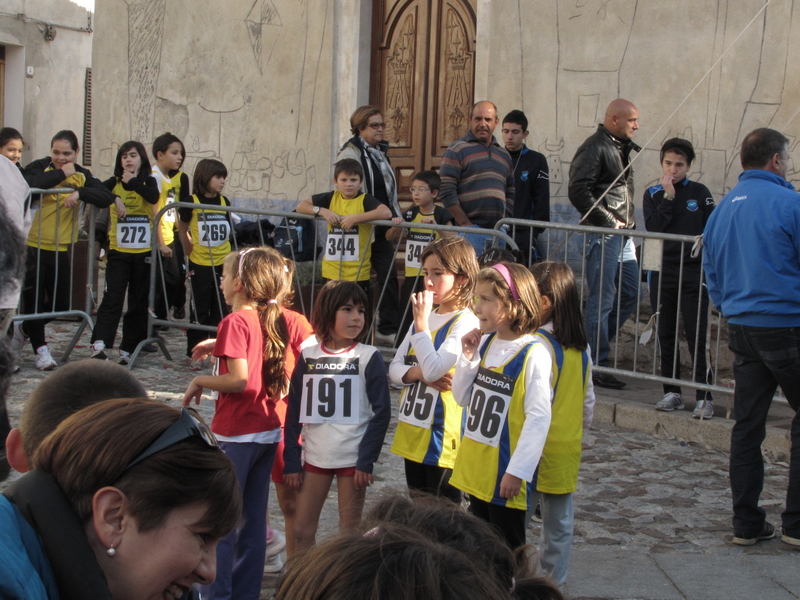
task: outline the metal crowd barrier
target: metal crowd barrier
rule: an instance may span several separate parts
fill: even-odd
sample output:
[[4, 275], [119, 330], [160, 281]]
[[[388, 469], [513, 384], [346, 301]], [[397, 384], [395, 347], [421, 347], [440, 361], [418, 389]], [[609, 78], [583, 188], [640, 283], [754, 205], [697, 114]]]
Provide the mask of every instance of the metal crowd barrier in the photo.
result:
[[[683, 313], [679, 301], [675, 315], [675, 335], [671, 340], [673, 347], [672, 373], [660, 374], [661, 353], [658, 338], [659, 325], [664, 315], [643, 305], [642, 283], [650, 279], [648, 271], [660, 271], [662, 267], [662, 251], [664, 242], [680, 243], [680, 258], [677, 263], [678, 277], [677, 298], [684, 294], [684, 262], [687, 249], [696, 249], [700, 260], [700, 277], [705, 290], [702, 266], [702, 248], [695, 237], [635, 230], [614, 230], [607, 228], [515, 219], [503, 219], [496, 224], [496, 228], [507, 228], [518, 242], [527, 238], [531, 245], [536, 241], [542, 259], [566, 262], [571, 265], [581, 286], [581, 300], [585, 307], [588, 291], [586, 264], [589, 236], [594, 233], [601, 236], [601, 271], [606, 257], [606, 236], [618, 236], [632, 239], [637, 249], [637, 300], [633, 315], [633, 352], [624, 352], [620, 332], [628, 318], [609, 331], [611, 342], [608, 366], [594, 366], [596, 372], [731, 396], [734, 388], [718, 383], [720, 349], [723, 342], [723, 321], [718, 312], [711, 310], [711, 303], [705, 308], [707, 325], [705, 334], [706, 373], [697, 376], [698, 354], [693, 357], [691, 371], [686, 377], [678, 377], [680, 351], [686, 353], [686, 348], [681, 348]], [[664, 278], [659, 276], [658, 284], [652, 293], [655, 306], [661, 307]], [[696, 312], [691, 316], [699, 323], [704, 310], [702, 292], [698, 297]], [[617, 290], [624, 275], [623, 262], [619, 261], [615, 278]], [[696, 327], [693, 347], [700, 345], [700, 327]], [[621, 308], [621, 294], [617, 294], [614, 308], [618, 313]], [[589, 342], [594, 348], [599, 347], [600, 330], [595, 338]], [[652, 315], [646, 325], [642, 325], [642, 316]], [[601, 297], [598, 302], [598, 320], [601, 312], [602, 301]], [[538, 236], [534, 230], [543, 230]], [[619, 245], [625, 247], [625, 239]]]
[[[182, 321], [155, 318], [155, 308], [157, 285], [161, 285], [162, 297], [167, 299], [166, 286], [157, 236], [153, 234], [151, 252], [152, 262], [149, 297], [148, 335], [132, 353], [128, 368], [132, 368], [145, 345], [155, 343], [168, 360], [173, 360], [163, 338], [156, 333], [155, 327], [177, 328], [200, 331], [216, 332], [217, 327]], [[275, 230], [285, 227], [291, 241], [288, 219], [304, 220], [314, 224], [314, 256], [311, 267], [310, 302], [306, 305], [303, 295], [298, 272], [295, 268], [295, 295], [300, 304], [300, 311], [310, 318], [317, 286], [322, 281], [316, 276], [323, 254], [318, 251], [320, 236], [317, 224], [326, 222], [322, 218], [293, 212], [237, 207], [223, 207], [215, 206], [207, 212], [221, 212], [255, 216], [259, 221], [266, 216], [281, 219]], [[387, 219], [366, 222], [378, 226], [397, 227], [406, 230], [411, 228], [445, 232], [483, 234], [502, 240], [513, 249], [517, 248], [514, 240], [502, 231], [469, 227], [454, 227], [434, 224], [412, 223], [395, 224]], [[393, 292], [388, 289], [389, 273], [378, 273], [379, 294], [374, 306], [373, 316], [369, 326], [369, 336], [373, 335], [377, 323], [378, 309], [385, 294]], [[159, 227], [165, 212], [189, 207], [204, 216], [207, 211], [203, 206], [193, 203], [173, 203], [158, 212], [154, 220], [154, 231]], [[262, 227], [257, 227], [261, 245], [267, 244]], [[230, 238], [233, 251], [239, 250], [236, 238], [231, 231]], [[402, 236], [400, 241], [394, 244], [394, 262], [402, 241]], [[220, 312], [223, 314], [221, 292], [216, 300], [220, 305]], [[190, 303], [194, 303], [194, 290], [190, 287]], [[290, 257], [296, 264], [293, 245], [289, 243], [292, 252]], [[396, 344], [401, 340], [405, 332], [398, 332]], [[374, 228], [367, 243], [373, 243]], [[220, 283], [214, 272], [215, 288]], [[209, 249], [213, 244], [208, 240]], [[378, 346], [384, 350], [392, 349]], [[362, 266], [364, 257], [362, 252]]]
[[[59, 263], [56, 259], [53, 287], [53, 298], [47, 299], [51, 310], [38, 312], [39, 300], [44, 291], [40, 289], [39, 273], [41, 266], [41, 242], [37, 245], [36, 260], [36, 285], [34, 293], [34, 306], [27, 306], [23, 299], [28, 270], [27, 249], [25, 260], [25, 275], [21, 286], [20, 303], [17, 316], [12, 318], [13, 323], [45, 319], [49, 320], [71, 318], [80, 320], [78, 327], [59, 360], [63, 363], [67, 361], [71, 353], [87, 326], [90, 330], [94, 327], [91, 315], [94, 298], [94, 232], [95, 210], [93, 206], [79, 201], [73, 209], [73, 217], [75, 225], [72, 229], [66, 253], [73, 258], [69, 261], [69, 272], [60, 273]], [[85, 209], [90, 210], [87, 245], [85, 297], [84, 306], [79, 309], [73, 306], [73, 295], [74, 290], [76, 245], [83, 240], [79, 239], [80, 225], [80, 217]], [[42, 194], [55, 194], [60, 203], [62, 195], [68, 195], [74, 192], [74, 188], [55, 188], [46, 190], [31, 187], [29, 199], [32, 212], [38, 209]], [[69, 303], [67, 308], [57, 306], [58, 284], [61, 277], [69, 278]], [[62, 243], [60, 230], [62, 211], [58, 210], [56, 214], [56, 236], [55, 243], [56, 249]], [[36, 236], [41, 241], [42, 224], [39, 220]], [[34, 195], [40, 199], [35, 201]]]

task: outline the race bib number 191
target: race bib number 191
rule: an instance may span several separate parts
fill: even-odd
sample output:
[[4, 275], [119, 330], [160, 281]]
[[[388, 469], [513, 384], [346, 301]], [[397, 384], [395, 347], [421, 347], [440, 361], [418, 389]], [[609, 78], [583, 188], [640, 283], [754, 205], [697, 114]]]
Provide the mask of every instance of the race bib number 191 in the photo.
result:
[[480, 367], [479, 371], [474, 384], [469, 404], [465, 432], [465, 436], [477, 442], [494, 447], [498, 446], [500, 437], [506, 420], [514, 385], [514, 381], [511, 377]]
[[359, 424], [359, 393], [358, 358], [323, 357], [314, 359], [306, 359], [307, 374], [303, 375], [303, 383], [301, 404], [300, 421], [306, 424], [330, 423], [335, 424]]

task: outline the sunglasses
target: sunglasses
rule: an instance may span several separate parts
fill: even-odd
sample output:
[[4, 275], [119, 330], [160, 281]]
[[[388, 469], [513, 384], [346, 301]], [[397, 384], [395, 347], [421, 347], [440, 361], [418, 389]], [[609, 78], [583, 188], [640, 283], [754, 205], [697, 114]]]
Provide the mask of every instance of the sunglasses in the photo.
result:
[[208, 426], [196, 410], [183, 407], [180, 418], [171, 425], [149, 446], [126, 466], [123, 472], [155, 454], [179, 442], [192, 437], [197, 437], [201, 439], [210, 447], [218, 447], [218, 442]]

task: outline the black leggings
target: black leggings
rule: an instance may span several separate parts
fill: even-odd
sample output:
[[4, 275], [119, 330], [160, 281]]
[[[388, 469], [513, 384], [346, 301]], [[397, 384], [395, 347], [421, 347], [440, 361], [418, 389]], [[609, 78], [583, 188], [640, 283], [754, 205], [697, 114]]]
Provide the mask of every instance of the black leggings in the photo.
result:
[[461, 500], [461, 491], [449, 484], [449, 480], [452, 474], [452, 469], [431, 465], [427, 465], [404, 459], [406, 480], [410, 491], [428, 494], [445, 498], [459, 504]]

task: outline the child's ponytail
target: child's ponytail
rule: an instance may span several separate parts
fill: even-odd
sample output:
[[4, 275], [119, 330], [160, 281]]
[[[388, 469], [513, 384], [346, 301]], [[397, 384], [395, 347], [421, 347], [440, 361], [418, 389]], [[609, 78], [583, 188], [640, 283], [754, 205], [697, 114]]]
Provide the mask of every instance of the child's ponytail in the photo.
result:
[[238, 258], [232, 261], [230, 272], [232, 277], [238, 276], [244, 291], [259, 314], [264, 339], [263, 374], [265, 388], [269, 397], [275, 401], [287, 394], [290, 381], [285, 371], [285, 359], [288, 341], [288, 328], [280, 306], [287, 294], [287, 279], [285, 275], [285, 259], [281, 254], [269, 247], [247, 248], [237, 253]]
[[537, 282], [541, 295], [549, 299], [551, 307], [544, 319], [553, 321], [553, 333], [557, 341], [565, 348], [573, 348], [583, 352], [588, 346], [581, 306], [580, 294], [572, 268], [567, 263], [547, 261], [535, 264], [531, 267], [531, 271]]

